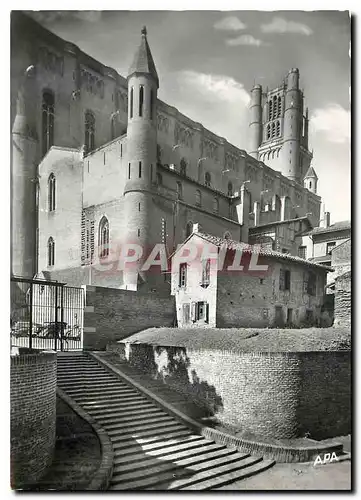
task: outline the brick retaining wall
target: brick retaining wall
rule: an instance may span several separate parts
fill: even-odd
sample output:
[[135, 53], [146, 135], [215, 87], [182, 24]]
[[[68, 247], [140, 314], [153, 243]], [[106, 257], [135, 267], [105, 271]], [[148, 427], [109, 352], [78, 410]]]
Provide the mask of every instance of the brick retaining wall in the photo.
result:
[[351, 429], [350, 390], [350, 351], [267, 353], [253, 353], [211, 350], [187, 349], [183, 347], [165, 347], [142, 344], [120, 344], [115, 348], [128, 362], [179, 391], [190, 395], [194, 401], [205, 407], [224, 424], [235, 426], [244, 431], [260, 436], [274, 438], [293, 438], [308, 435], [313, 438], [320, 439], [349, 433]]
[[43, 352], [36, 354], [23, 354], [11, 357], [11, 393], [10, 397], [11, 409], [11, 486], [17, 489], [37, 482], [45, 472], [52, 460], [56, 435], [56, 369], [57, 365], [55, 352]]
[[175, 302], [173, 297], [168, 294], [164, 295], [152, 292], [136, 292], [125, 290], [91, 286], [85, 286], [86, 294], [86, 305], [84, 313], [84, 325], [83, 348], [87, 350], [99, 350], [104, 349], [108, 343], [122, 339], [134, 333], [150, 327], [173, 326], [175, 319]]

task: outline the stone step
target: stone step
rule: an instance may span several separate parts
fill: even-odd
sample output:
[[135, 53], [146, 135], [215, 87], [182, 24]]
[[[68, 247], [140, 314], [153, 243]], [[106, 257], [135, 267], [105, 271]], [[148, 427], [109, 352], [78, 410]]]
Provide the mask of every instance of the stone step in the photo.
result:
[[[62, 382], [61, 386], [63, 386], [69, 389], [74, 388], [81, 387], [97, 389], [101, 392], [104, 388], [104, 387], [100, 381], [99, 383], [96, 379], [94, 380], [89, 380], [91, 379], [83, 381], [75, 381], [69, 380], [65, 383], [66, 382]], [[112, 387], [116, 388], [125, 387], [124, 383], [123, 386], [118, 380], [114, 379], [113, 381], [109, 382], [106, 383], [107, 388], [111, 388]]]
[[162, 464], [163, 459], [168, 464], [174, 461], [179, 465], [182, 460], [189, 459], [189, 463], [206, 461], [207, 459], [238, 452], [235, 448], [232, 450], [220, 445], [214, 443], [202, 447], [183, 450], [182, 451], [170, 453], [169, 455], [163, 456], [161, 460], [157, 458], [152, 458], [146, 454], [145, 459], [143, 460], [139, 460], [135, 463], [131, 463], [127, 462], [123, 464], [118, 464], [114, 466], [113, 473], [113, 477], [122, 473], [125, 473], [139, 471], [140, 474], [149, 475], [143, 469]]
[[[156, 416], [144, 417], [142, 419], [135, 421], [132, 420], [127, 422], [123, 420], [118, 421], [119, 414], [116, 412], [112, 414], [99, 416], [95, 417], [97, 421], [103, 425], [104, 424], [110, 421], [115, 421], [123, 426], [121, 427], [125, 429], [129, 427], [134, 427], [134, 424], [138, 426], [136, 427], [147, 426], [154, 423], [160, 422], [159, 423], [174, 421], [172, 417], [168, 415], [160, 416]], [[91, 416], [93, 414], [90, 412]]]
[[[114, 448], [118, 446], [118, 443], [124, 442], [125, 440], [129, 440], [134, 442], [141, 443], [139, 440], [143, 438], [151, 438], [158, 442], [163, 439], [164, 435], [167, 435], [172, 433], [184, 431], [184, 426], [177, 424], [173, 424], [166, 428], [158, 429], [155, 433], [154, 429], [149, 430], [133, 431], [122, 432], [122, 430], [118, 428], [116, 429], [109, 429], [109, 423], [103, 426], [106, 431], [110, 437], [113, 444]], [[191, 433], [188, 435], [192, 435]]]
[[[119, 412], [127, 413], [128, 411], [132, 411], [138, 409], [144, 409], [154, 408], [154, 404], [153, 406], [152, 403], [148, 402], [141, 402], [135, 401], [137, 402], [129, 402], [122, 404], [124, 403], [119, 402], [120, 407], [118, 408]], [[74, 398], [77, 403], [84, 407], [88, 412], [89, 406], [82, 405], [82, 401], [76, 398]], [[103, 400], [96, 400], [99, 401], [103, 402]]]
[[[120, 426], [119, 432], [121, 432], [123, 428], [125, 432], [126, 431], [135, 431], [144, 429], [144, 424], [140, 425], [136, 423], [134, 425], [130, 426], [126, 426], [125, 427], [123, 423], [117, 423], [115, 419], [113, 420], [115, 421], [105, 422], [102, 425], [107, 432], [110, 426], [110, 428], [114, 429], [114, 426], [118, 426], [118, 429]], [[172, 420], [168, 420], [170, 421], [166, 421], [157, 423], [152, 423], [147, 425], [147, 429], [156, 431], [162, 428], [172, 426], [174, 421]]]
[[184, 488], [180, 488], [181, 491], [186, 490], [213, 490], [217, 491], [221, 487], [231, 483], [245, 479], [268, 469], [274, 465], [275, 461], [271, 459], [262, 460], [255, 464], [247, 467], [243, 469], [240, 469], [222, 474], [221, 475]]
[[205, 480], [207, 481], [212, 478], [219, 476], [224, 473], [229, 473], [234, 470], [234, 471], [243, 469], [262, 461], [262, 457], [257, 457], [249, 456], [245, 459], [243, 454], [238, 454], [240, 455], [238, 460], [234, 460], [233, 455], [230, 461], [219, 459], [214, 460], [210, 469], [207, 463], [205, 468], [203, 464], [187, 467], [196, 473], [193, 476], [173, 481], [167, 488], [167, 490], [184, 489], [188, 489], [193, 485], [197, 485], [195, 489], [204, 489], [200, 483]]
[[71, 374], [63, 372], [58, 372], [57, 375], [57, 380], [85, 381], [83, 380], [95, 382], [93, 381], [95, 380], [99, 380], [103, 381], [107, 380], [112, 381], [119, 380], [111, 374], [108, 374], [103, 372], [91, 373], [87, 373]]
[[[143, 395], [128, 393], [121, 394], [117, 392], [115, 393], [106, 394], [106, 397], [113, 396], [117, 396], [116, 398], [110, 397], [110, 399], [113, 403], [118, 405], [123, 404], [123, 406], [128, 403], [132, 401], [137, 402], [141, 402], [150, 401], [145, 399]], [[81, 393], [73, 392], [69, 392], [69, 396], [70, 395], [79, 399], [79, 396], [82, 396], [84, 402], [84, 395], [81, 395]], [[91, 399], [91, 394], [89, 397], [89, 403], [91, 404], [94, 399]], [[97, 398], [97, 397], [101, 397], [101, 394], [96, 394], [92, 395]]]
[[[135, 419], [140, 420], [138, 419], [146, 418], [149, 416], [167, 416], [168, 414], [161, 410], [156, 407], [150, 409], [129, 411], [123, 416], [119, 417], [118, 421], [123, 421]], [[112, 405], [108, 405], [99, 407], [98, 405], [83, 405], [84, 409], [86, 408], [89, 413], [93, 416], [97, 418], [99, 416], [106, 415], [120, 408], [117, 404]]]
[[[126, 448], [122, 442], [120, 447], [114, 442], [114, 451], [117, 451], [114, 461], [114, 465], [118, 465], [128, 463], [131, 461], [143, 460], [145, 452], [149, 457], [160, 456], [167, 453], [169, 454], [176, 451], [205, 447], [210, 442], [199, 436], [192, 435], [187, 438], [175, 444], [170, 444], [166, 442], [162, 442], [152, 443], [142, 446], [135, 442], [127, 447]], [[127, 455], [133, 455], [128, 461]], [[122, 449], [121, 455], [118, 450]]]
[[172, 432], [166, 432], [155, 435], [153, 434], [148, 436], [142, 437], [139, 435], [144, 433], [138, 433], [133, 436], [129, 439], [129, 435], [116, 435], [112, 436], [112, 441], [114, 445], [118, 443], [126, 443], [126, 446], [133, 445], [135, 440], [142, 447], [147, 444], [155, 443], [161, 441], [171, 444], [175, 444], [192, 435], [191, 431], [187, 429], [183, 430], [176, 430]]
[[[102, 396], [104, 394], [108, 396], [115, 393], [121, 395], [121, 394], [125, 396], [128, 395], [140, 395], [140, 393], [131, 389], [121, 388], [116, 389], [104, 387], [103, 390], [95, 389], [86, 389], [86, 395], [90, 398], [96, 395]], [[76, 394], [82, 392], [80, 391], [84, 391], [84, 388], [79, 387], [77, 388], [66, 389], [71, 393]]]

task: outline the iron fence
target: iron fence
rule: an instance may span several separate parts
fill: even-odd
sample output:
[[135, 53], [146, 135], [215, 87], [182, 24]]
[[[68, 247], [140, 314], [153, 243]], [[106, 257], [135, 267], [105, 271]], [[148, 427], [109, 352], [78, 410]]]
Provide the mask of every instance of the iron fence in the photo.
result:
[[11, 310], [10, 314], [11, 346], [32, 348], [42, 350], [49, 349], [65, 351], [82, 349], [84, 299], [83, 288], [69, 287], [63, 283], [16, 277], [11, 277]]

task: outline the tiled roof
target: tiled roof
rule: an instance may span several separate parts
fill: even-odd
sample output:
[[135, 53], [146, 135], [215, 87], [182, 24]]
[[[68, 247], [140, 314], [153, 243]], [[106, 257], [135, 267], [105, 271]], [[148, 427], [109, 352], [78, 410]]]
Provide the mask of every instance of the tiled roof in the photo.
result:
[[147, 40], [145, 26], [142, 30], [141, 42], [136, 52], [134, 57], [133, 62], [129, 69], [128, 76], [130, 76], [134, 73], [144, 73], [152, 75], [158, 83], [159, 81], [154, 61]]
[[318, 177], [315, 171], [312, 166], [310, 166], [305, 176], [305, 178], [312, 177], [316, 178], [317, 180], [318, 178]]
[[317, 227], [308, 233], [309, 235], [326, 233], [329, 232], [351, 229], [351, 221], [347, 220], [349, 221], [343, 221], [337, 222], [327, 227], [328, 228], [322, 227]]
[[260, 247], [242, 242], [238, 242], [230, 239], [226, 239], [218, 237], [206, 233], [198, 232], [193, 233], [186, 239], [184, 243], [195, 235], [218, 247], [226, 247], [230, 250], [241, 250], [245, 253], [256, 253], [261, 256], [273, 258], [284, 261], [293, 262], [304, 266], [322, 269], [328, 271], [333, 271], [332, 267], [321, 265], [299, 257], [274, 251], [266, 247]]
[[288, 224], [293, 222], [302, 221], [307, 221], [310, 227], [312, 227], [312, 225], [310, 221], [307, 216], [281, 221], [275, 221], [257, 225], [257, 226], [249, 228], [249, 232], [256, 232], [258, 228], [262, 228], [264, 227], [277, 225]]

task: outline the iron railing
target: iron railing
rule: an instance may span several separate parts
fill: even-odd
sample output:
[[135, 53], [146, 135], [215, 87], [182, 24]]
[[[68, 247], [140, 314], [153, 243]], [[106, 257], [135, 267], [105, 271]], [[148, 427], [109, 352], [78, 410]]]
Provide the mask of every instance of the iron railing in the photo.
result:
[[10, 314], [11, 346], [43, 350], [47, 349], [60, 350], [77, 350], [82, 348], [84, 299], [83, 288], [69, 287], [62, 283], [50, 281], [17, 277], [11, 277], [11, 309]]

